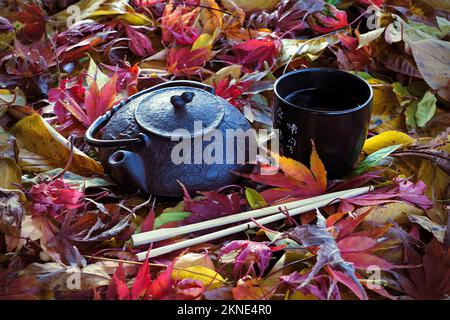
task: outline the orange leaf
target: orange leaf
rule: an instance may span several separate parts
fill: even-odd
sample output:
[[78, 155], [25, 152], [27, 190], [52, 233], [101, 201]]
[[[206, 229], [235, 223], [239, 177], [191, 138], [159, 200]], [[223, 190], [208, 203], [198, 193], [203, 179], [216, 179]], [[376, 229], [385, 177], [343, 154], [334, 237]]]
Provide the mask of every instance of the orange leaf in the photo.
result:
[[327, 186], [327, 173], [323, 164], [317, 152], [314, 142], [312, 142], [312, 151], [310, 161], [311, 170], [317, 181], [322, 191], [325, 191]]
[[306, 166], [299, 162], [293, 159], [280, 156], [279, 160], [280, 166], [284, 173], [298, 181], [304, 184], [309, 185], [314, 185], [316, 182], [314, 177], [311, 172]]

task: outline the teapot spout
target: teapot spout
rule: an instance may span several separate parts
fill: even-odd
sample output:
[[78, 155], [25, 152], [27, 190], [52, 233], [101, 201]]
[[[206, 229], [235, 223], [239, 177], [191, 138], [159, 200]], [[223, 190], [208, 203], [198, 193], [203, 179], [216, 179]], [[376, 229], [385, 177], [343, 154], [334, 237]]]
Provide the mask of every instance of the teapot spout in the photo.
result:
[[144, 192], [148, 193], [148, 186], [145, 171], [144, 163], [142, 157], [135, 153], [130, 151], [124, 150], [119, 150], [110, 155], [108, 162], [110, 169], [111, 174], [114, 180], [120, 185], [133, 190], [139, 189]]

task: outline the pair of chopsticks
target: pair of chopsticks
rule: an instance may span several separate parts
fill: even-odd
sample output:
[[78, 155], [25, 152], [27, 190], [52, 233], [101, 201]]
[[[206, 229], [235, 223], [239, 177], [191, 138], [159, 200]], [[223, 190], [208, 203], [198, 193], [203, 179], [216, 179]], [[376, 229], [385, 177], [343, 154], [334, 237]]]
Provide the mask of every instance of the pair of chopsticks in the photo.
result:
[[[132, 235], [132, 241], [134, 246], [138, 246], [168, 239], [195, 232], [243, 221], [248, 222], [207, 234], [150, 250], [148, 254], [148, 258], [156, 257], [161, 255], [223, 237], [277, 221], [285, 219], [287, 215], [280, 210], [283, 209], [288, 210], [289, 216], [294, 216], [334, 203], [338, 202], [342, 199], [351, 198], [368, 192], [372, 190], [373, 186], [367, 186], [323, 195], [259, 209], [201, 222], [174, 228], [164, 228]], [[142, 252], [137, 254], [138, 260], [141, 261], [145, 259], [147, 252]], [[255, 221], [248, 221], [248, 220], [265, 217]]]

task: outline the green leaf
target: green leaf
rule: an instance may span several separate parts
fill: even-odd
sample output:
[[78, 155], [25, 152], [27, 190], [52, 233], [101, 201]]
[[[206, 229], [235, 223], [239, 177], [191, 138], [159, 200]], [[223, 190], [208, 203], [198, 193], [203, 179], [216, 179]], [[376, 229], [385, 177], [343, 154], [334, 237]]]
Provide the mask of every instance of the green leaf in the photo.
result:
[[354, 175], [359, 175], [363, 173], [369, 169], [370, 168], [377, 165], [380, 161], [388, 156], [393, 152], [400, 148], [402, 145], [400, 144], [396, 144], [398, 145], [394, 145], [386, 147], [375, 152], [371, 154], [358, 164], [358, 165], [354, 172]]
[[414, 101], [406, 108], [405, 113], [406, 123], [409, 127], [416, 128], [417, 126], [415, 118], [415, 115], [417, 111], [418, 101]]
[[247, 187], [245, 190], [245, 194], [248, 202], [250, 206], [252, 209], [256, 209], [261, 208], [267, 206], [267, 204], [264, 198], [255, 190], [251, 188]]
[[409, 91], [407, 87], [402, 86], [402, 84], [398, 82], [394, 82], [396, 83], [393, 83], [393, 91], [395, 94], [400, 105], [403, 106], [408, 105], [414, 98], [414, 97]]
[[436, 104], [437, 100], [433, 93], [429, 91], [427, 91], [422, 99], [417, 105], [417, 110], [415, 114], [415, 119], [417, 126], [422, 127], [424, 127], [429, 120], [433, 117], [436, 111]]
[[176, 222], [185, 220], [185, 219], [191, 215], [191, 213], [189, 212], [168, 212], [160, 214], [158, 217], [155, 218], [154, 226], [155, 230], [166, 224], [172, 222]]

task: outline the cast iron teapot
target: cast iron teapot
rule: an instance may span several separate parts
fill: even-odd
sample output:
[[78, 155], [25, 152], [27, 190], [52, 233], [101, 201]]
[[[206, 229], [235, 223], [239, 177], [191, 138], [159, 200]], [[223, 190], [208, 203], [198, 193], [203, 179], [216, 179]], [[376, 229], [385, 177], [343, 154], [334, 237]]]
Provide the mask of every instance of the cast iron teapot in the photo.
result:
[[[249, 122], [236, 108], [220, 97], [216, 96], [212, 87], [198, 82], [190, 81], [171, 81], [151, 87], [132, 96], [114, 107], [94, 122], [86, 132], [86, 141], [89, 145], [97, 147], [101, 161], [113, 179], [118, 185], [131, 190], [138, 190], [156, 195], [172, 197], [183, 195], [179, 180], [190, 192], [212, 190], [234, 183], [237, 178], [231, 171], [245, 171], [249, 166], [239, 161], [238, 152], [243, 152], [236, 140], [232, 147], [233, 155], [227, 154], [227, 133], [229, 129], [234, 130], [241, 129], [246, 132], [251, 132]], [[212, 141], [218, 142], [218, 148], [212, 154], [217, 161], [210, 163], [198, 158]], [[245, 145], [245, 162], [255, 160], [249, 158], [248, 146], [252, 144], [248, 139], [256, 139], [254, 134], [248, 136]], [[208, 141], [205, 137], [213, 135], [213, 131], [222, 135], [224, 141], [220, 144], [216, 135]], [[188, 146], [180, 152], [180, 143], [182, 139]], [[94, 137], [103, 126], [102, 138], [98, 139]], [[180, 155], [185, 161], [179, 162]], [[174, 155], [179, 158], [174, 162]]]

